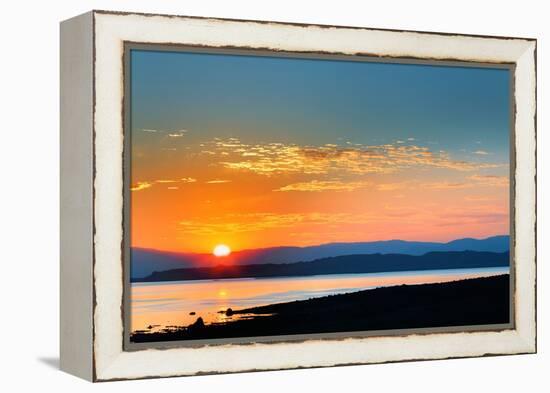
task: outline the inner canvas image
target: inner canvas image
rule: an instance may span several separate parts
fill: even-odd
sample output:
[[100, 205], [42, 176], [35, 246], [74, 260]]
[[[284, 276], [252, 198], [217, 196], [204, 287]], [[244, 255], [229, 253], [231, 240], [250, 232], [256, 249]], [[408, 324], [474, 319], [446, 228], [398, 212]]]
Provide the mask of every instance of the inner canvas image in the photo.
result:
[[507, 326], [512, 322], [510, 243], [510, 140], [512, 132], [512, 70], [504, 65], [433, 63], [348, 57], [307, 57], [299, 55], [232, 52], [137, 46], [126, 49], [126, 84], [125, 162], [127, 175], [125, 235], [127, 239], [126, 329], [130, 343], [141, 343], [271, 337], [337, 333], [352, 336], [362, 333], [430, 329], [480, 330]]

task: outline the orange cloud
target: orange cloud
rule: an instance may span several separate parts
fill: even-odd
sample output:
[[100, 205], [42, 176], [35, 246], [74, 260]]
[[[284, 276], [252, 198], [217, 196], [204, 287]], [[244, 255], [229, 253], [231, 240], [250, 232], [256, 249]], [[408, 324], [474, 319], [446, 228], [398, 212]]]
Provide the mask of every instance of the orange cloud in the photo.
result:
[[195, 220], [183, 220], [178, 223], [180, 231], [197, 235], [213, 235], [221, 233], [232, 233], [255, 232], [270, 229], [295, 227], [296, 225], [307, 224], [330, 224], [361, 223], [374, 217], [369, 214], [333, 213], [313, 213], [285, 213], [281, 214], [273, 213], [257, 213], [229, 214], [217, 217], [212, 217], [207, 220], [193, 221]]
[[[131, 191], [138, 191], [150, 188], [155, 184], [172, 184], [180, 182], [183, 183], [191, 183], [196, 182], [196, 179], [189, 177], [185, 178], [181, 178], [180, 180], [168, 179], [161, 179], [150, 181], [145, 181], [137, 182], [136, 185], [131, 187]], [[177, 186], [169, 186], [168, 189], [177, 189]]]
[[471, 212], [448, 214], [439, 222], [435, 225], [442, 226], [470, 225], [474, 224], [479, 225], [484, 224], [507, 223], [509, 216], [508, 212], [501, 212], [495, 211], [493, 212]]
[[375, 188], [379, 191], [391, 191], [400, 190], [405, 188], [408, 186], [408, 182], [403, 182], [399, 183], [394, 183], [378, 184]]
[[464, 198], [466, 201], [473, 202], [480, 202], [493, 201], [494, 199], [493, 197], [485, 196], [479, 196], [473, 195], [475, 196], [467, 196]]
[[484, 175], [473, 175], [468, 178], [473, 180], [482, 185], [488, 186], [501, 187], [508, 187], [509, 183], [509, 178], [506, 176]]
[[213, 180], [207, 181], [204, 183], [211, 184], [219, 184], [228, 183], [232, 181], [230, 180], [225, 180], [215, 179]]
[[461, 182], [449, 182], [445, 181], [441, 182], [425, 183], [419, 185], [422, 187], [432, 189], [462, 189], [475, 187], [479, 186], [498, 187], [507, 187], [509, 184], [509, 180], [507, 176], [483, 175], [472, 175], [467, 177], [467, 181]]
[[155, 180], [156, 183], [176, 183], [177, 181], [178, 180], [164, 179], [158, 179], [160, 180]]
[[137, 182], [137, 184], [129, 189], [132, 191], [140, 191], [152, 187], [152, 183], [148, 182]]
[[331, 228], [336, 231], [349, 230], [356, 225], [366, 225], [376, 228], [380, 225], [392, 226], [396, 223], [403, 223], [404, 217], [408, 225], [426, 225], [432, 228], [451, 225], [459, 226], [483, 224], [507, 224], [508, 214], [506, 209], [495, 206], [479, 206], [473, 209], [461, 209], [451, 208], [435, 209], [427, 207], [412, 207], [387, 205], [375, 212], [353, 213], [331, 213], [321, 212], [299, 213], [249, 213], [227, 214], [199, 220], [185, 220], [179, 221], [177, 231], [181, 234], [215, 237], [221, 237], [225, 234], [237, 234], [259, 232], [288, 228], [298, 231], [302, 228], [319, 228], [324, 230]]
[[344, 182], [337, 180], [331, 181], [327, 181], [311, 180], [313, 181], [306, 182], [294, 183], [280, 188], [273, 191], [284, 192], [294, 191], [309, 192], [334, 191], [351, 191], [369, 186], [373, 183], [365, 181]]
[[433, 183], [424, 183], [421, 187], [432, 189], [442, 190], [445, 189], [461, 189], [473, 187], [471, 183], [463, 183], [441, 182], [435, 182]]

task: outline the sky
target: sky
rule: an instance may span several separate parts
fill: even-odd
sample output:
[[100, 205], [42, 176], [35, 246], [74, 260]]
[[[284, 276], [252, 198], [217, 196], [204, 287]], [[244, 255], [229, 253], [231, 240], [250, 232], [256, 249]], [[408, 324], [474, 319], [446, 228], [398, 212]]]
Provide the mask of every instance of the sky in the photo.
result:
[[510, 72], [506, 69], [382, 63], [140, 50], [131, 50], [131, 246], [183, 252], [209, 252], [220, 243], [236, 250], [280, 246], [304, 246], [331, 243], [397, 239], [427, 241], [446, 241], [466, 237], [481, 238], [509, 233]]

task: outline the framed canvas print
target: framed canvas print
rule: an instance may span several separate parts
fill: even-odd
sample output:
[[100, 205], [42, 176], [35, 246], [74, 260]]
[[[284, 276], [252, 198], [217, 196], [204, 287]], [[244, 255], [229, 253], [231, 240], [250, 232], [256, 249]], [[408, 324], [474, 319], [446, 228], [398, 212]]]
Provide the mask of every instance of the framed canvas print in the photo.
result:
[[61, 368], [92, 381], [207, 374], [536, 352], [536, 196], [536, 43], [535, 39], [464, 35], [94, 11], [61, 23]]

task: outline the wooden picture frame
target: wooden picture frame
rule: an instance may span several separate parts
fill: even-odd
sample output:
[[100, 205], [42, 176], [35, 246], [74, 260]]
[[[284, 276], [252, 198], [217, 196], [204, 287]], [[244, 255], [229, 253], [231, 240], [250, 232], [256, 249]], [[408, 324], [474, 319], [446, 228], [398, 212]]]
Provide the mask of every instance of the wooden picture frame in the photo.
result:
[[[529, 353], [536, 351], [536, 39], [496, 37], [314, 25], [98, 11], [92, 11], [61, 23], [61, 330], [61, 369], [90, 381], [100, 381], [329, 366]], [[133, 345], [128, 340], [129, 291], [128, 220], [129, 181], [128, 177], [127, 94], [128, 48], [142, 47], [213, 52], [262, 54], [275, 57], [296, 56], [315, 58], [331, 57], [354, 61], [491, 66], [509, 68], [513, 87], [510, 155], [511, 287], [511, 322], [505, 326], [447, 329], [414, 329], [364, 334], [308, 335], [275, 339], [242, 339], [230, 341], [145, 346]]]

